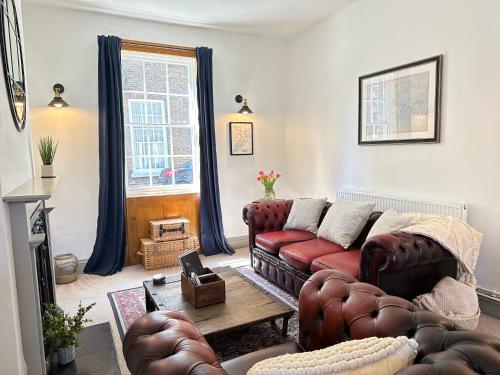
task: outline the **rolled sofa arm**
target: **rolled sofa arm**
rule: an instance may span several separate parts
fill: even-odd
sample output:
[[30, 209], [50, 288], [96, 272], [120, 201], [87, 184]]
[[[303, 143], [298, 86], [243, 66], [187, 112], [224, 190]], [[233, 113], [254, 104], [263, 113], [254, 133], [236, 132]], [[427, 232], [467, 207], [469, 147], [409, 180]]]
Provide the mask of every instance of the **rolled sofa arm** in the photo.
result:
[[123, 353], [128, 367], [132, 375], [227, 375], [221, 367], [214, 352], [194, 323], [181, 313], [172, 311], [156, 311], [143, 316], [134, 322], [127, 332], [123, 342]]
[[272, 231], [277, 231], [282, 230], [286, 222], [294, 200], [274, 200], [266, 202], [266, 201], [252, 203], [245, 206], [242, 214], [244, 222], [248, 225], [249, 235], [249, 245], [251, 249], [255, 244], [255, 236], [260, 233]]
[[374, 236], [368, 239], [361, 248], [360, 271], [360, 281], [367, 282], [378, 286], [378, 278], [380, 274], [386, 274], [400, 272], [411, 268], [438, 263], [447, 260], [453, 259], [452, 255], [436, 241], [424, 236], [402, 232], [394, 232], [392, 233]]

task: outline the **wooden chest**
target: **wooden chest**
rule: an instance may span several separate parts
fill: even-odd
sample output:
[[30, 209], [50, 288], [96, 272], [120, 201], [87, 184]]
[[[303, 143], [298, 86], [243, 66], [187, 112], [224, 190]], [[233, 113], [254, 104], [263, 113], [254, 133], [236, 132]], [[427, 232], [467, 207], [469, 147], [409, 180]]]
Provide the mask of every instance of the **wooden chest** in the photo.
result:
[[192, 234], [188, 234], [188, 238], [161, 242], [155, 242], [150, 239], [141, 239], [141, 250], [136, 254], [142, 256], [143, 267], [147, 270], [153, 270], [167, 267], [176, 266], [179, 264], [178, 257], [184, 253], [189, 251], [198, 250], [199, 248], [199, 242], [196, 236]]
[[169, 219], [154, 221], [150, 221], [149, 232], [151, 240], [155, 242], [167, 241], [185, 239], [189, 238], [190, 234], [190, 221], [184, 218], [175, 218], [173, 219]]

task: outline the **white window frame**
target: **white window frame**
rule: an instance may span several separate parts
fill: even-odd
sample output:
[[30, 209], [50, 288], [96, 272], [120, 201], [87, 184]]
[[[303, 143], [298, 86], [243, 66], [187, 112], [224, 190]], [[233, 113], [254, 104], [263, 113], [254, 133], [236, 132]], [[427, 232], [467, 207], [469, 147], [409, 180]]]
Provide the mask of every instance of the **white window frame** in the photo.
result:
[[[193, 184], [166, 185], [132, 188], [128, 187], [128, 173], [125, 173], [126, 178], [127, 196], [131, 197], [140, 196], [152, 196], [178, 194], [193, 193], [199, 193], [199, 133], [197, 99], [196, 82], [196, 58], [187, 57], [160, 55], [161, 58], [156, 57], [156, 53], [146, 53], [129, 51], [123, 50], [122, 55], [123, 59], [139, 60], [142, 61], [166, 63], [167, 75], [167, 92], [160, 92], [146, 91], [146, 87], [145, 70], [143, 65], [144, 79], [143, 78], [144, 91], [123, 90], [124, 93], [144, 94], [144, 98], [128, 99], [130, 106], [130, 102], [138, 101], [142, 102], [151, 101], [156, 101], [155, 99], [146, 99], [147, 95], [153, 95], [158, 94], [167, 96], [167, 106], [162, 106], [162, 115], [166, 120], [162, 126], [164, 130], [164, 139], [168, 139], [166, 132], [172, 132], [172, 128], [190, 128], [192, 133], [191, 142], [191, 146], [192, 154], [186, 155], [173, 155], [173, 137], [170, 135], [170, 144], [168, 145], [167, 168], [172, 167], [177, 168], [175, 161], [175, 157], [188, 157], [192, 159], [193, 173]], [[182, 94], [170, 93], [168, 75], [168, 63], [183, 65], [189, 65], [189, 83], [188, 94]], [[190, 98], [189, 103], [189, 113], [190, 123], [184, 125], [176, 124], [172, 124], [170, 120], [170, 96], [182, 96]], [[134, 126], [159, 126], [159, 124], [131, 124], [131, 111], [129, 106], [128, 122], [125, 126], [129, 126], [130, 133], [131, 149], [130, 155], [125, 157], [132, 157], [132, 166], [134, 163], [133, 130]], [[161, 173], [160, 169], [137, 170], [137, 177], [146, 175], [150, 177], [150, 186], [152, 182], [153, 173]], [[175, 168], [171, 179], [175, 182]], [[136, 170], [133, 170], [132, 177], [135, 177]], [[145, 103], [145, 114], [147, 111], [147, 106]]]

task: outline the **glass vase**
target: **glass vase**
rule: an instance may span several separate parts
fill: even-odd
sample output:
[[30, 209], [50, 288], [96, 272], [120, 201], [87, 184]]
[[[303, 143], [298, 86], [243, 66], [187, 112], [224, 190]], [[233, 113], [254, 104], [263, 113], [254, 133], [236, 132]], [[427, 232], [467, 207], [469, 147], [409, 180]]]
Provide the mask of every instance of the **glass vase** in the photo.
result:
[[264, 200], [267, 201], [275, 200], [276, 196], [273, 186], [263, 186], [265, 187]]

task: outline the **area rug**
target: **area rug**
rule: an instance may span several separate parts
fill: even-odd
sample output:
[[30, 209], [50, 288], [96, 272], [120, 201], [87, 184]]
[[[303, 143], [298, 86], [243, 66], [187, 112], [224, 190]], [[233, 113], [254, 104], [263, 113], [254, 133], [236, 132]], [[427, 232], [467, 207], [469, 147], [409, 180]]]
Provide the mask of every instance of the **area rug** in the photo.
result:
[[[218, 356], [220, 361], [224, 361], [261, 349], [284, 343], [293, 340], [298, 341], [298, 317], [296, 313], [289, 319], [288, 336], [284, 337], [267, 322], [229, 334], [222, 334], [210, 337], [208, 341]], [[111, 304], [121, 338], [133, 322], [146, 313], [144, 287], [140, 287], [107, 293]], [[297, 311], [298, 311], [298, 299], [255, 273], [250, 266], [234, 268], [241, 274], [250, 281], [254, 283]], [[167, 281], [171, 282], [179, 279], [179, 274], [169, 276]]]

